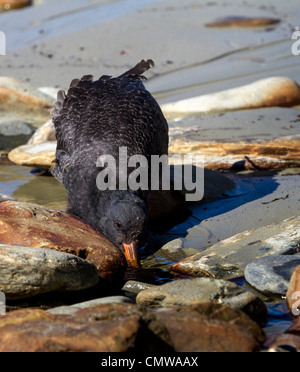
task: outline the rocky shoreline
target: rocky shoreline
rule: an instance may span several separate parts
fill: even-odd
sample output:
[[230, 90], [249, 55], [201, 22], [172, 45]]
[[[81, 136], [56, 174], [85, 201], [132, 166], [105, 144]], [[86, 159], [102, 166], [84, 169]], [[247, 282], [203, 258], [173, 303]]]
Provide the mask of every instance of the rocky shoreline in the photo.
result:
[[[202, 352], [300, 352], [300, 279], [299, 184], [300, 162], [299, 143], [300, 91], [298, 78], [299, 62], [290, 56], [292, 32], [298, 19], [298, 3], [293, 0], [294, 13], [279, 1], [270, 6], [261, 1], [240, 3], [236, 1], [219, 5], [215, 2], [201, 4], [176, 0], [138, 2], [124, 1], [125, 8], [118, 11], [108, 0], [103, 6], [105, 19], [95, 17], [99, 5], [86, 0], [64, 3], [62, 15], [59, 0], [52, 0], [42, 5], [29, 7], [14, 17], [14, 12], [0, 13], [12, 41], [3, 60], [3, 75], [0, 79], [0, 164], [15, 172], [17, 166], [46, 175], [41, 185], [50, 184], [49, 170], [55, 157], [56, 142], [50, 112], [58, 89], [66, 89], [71, 79], [88, 74], [117, 74], [123, 72], [129, 60], [136, 62], [148, 54], [158, 65], [146, 85], [159, 101], [170, 124], [170, 154], [183, 155], [189, 153], [205, 156], [205, 193], [201, 203], [183, 204], [184, 193], [154, 193], [150, 202], [151, 232], [148, 245], [142, 252], [141, 268], [133, 272], [127, 269], [124, 255], [103, 236], [84, 222], [65, 212], [62, 207], [44, 207], [27, 196], [36, 192], [29, 181], [25, 193], [19, 196], [12, 190], [19, 181], [19, 173], [0, 181], [8, 185], [0, 196], [0, 289], [6, 296], [0, 299], [0, 319], [0, 352], [137, 352], [141, 353]], [[5, 10], [31, 5], [31, 1], [3, 0], [0, 5]], [[95, 54], [95, 35], [99, 36], [97, 45], [106, 45], [105, 56]], [[226, 12], [233, 13], [242, 10], [247, 17], [224, 16]], [[65, 23], [58, 34], [55, 21]], [[38, 186], [39, 193], [47, 194], [47, 188]]]
[[[0, 329], [1, 351], [98, 351], [112, 352], [138, 351], [143, 339], [143, 351], [177, 352], [230, 351], [249, 352], [280, 349], [281, 339], [293, 349], [299, 350], [299, 325], [298, 316], [284, 334], [265, 335], [263, 329], [268, 316], [268, 310], [262, 296], [286, 296], [291, 316], [300, 310], [299, 302], [294, 294], [299, 292], [299, 276], [300, 258], [298, 254], [299, 240], [293, 231], [289, 233], [285, 226], [294, 226], [298, 219], [292, 219], [283, 222], [283, 231], [293, 239], [286, 242], [287, 249], [277, 250], [275, 255], [262, 240], [261, 245], [266, 255], [256, 260], [251, 255], [247, 266], [244, 262], [245, 273], [240, 269], [239, 274], [245, 276], [249, 287], [238, 285], [229, 280], [217, 279], [221, 275], [208, 274], [199, 263], [206, 266], [210, 259], [186, 258], [183, 262], [194, 261], [194, 266], [183, 274], [199, 277], [190, 279], [183, 277], [162, 285], [151, 285], [147, 283], [128, 281], [120, 288], [125, 269], [125, 262], [121, 254], [100, 235], [82, 222], [73, 220], [71, 215], [25, 203], [13, 201], [2, 194], [0, 206], [0, 265], [1, 273], [0, 288], [6, 295], [8, 313], [0, 318]], [[53, 295], [61, 293], [71, 293], [75, 296], [70, 305], [58, 306], [51, 304], [43, 310], [22, 305], [26, 299], [30, 302], [37, 296], [48, 293]], [[237, 273], [227, 262], [231, 259], [215, 258], [216, 262], [228, 266], [220, 271], [233, 279]], [[76, 303], [81, 294], [87, 293], [89, 287], [92, 291], [92, 300]], [[62, 223], [67, 223], [69, 230], [72, 223], [72, 239], [68, 239]], [[275, 241], [281, 246], [279, 238], [272, 235], [273, 229], [269, 226], [269, 242]], [[217, 248], [212, 247], [202, 253], [212, 257], [217, 254]], [[170, 271], [177, 271], [182, 264], [178, 262]], [[233, 237], [230, 241], [238, 243], [238, 237]], [[117, 289], [119, 296], [110, 297]], [[71, 341], [69, 334], [77, 334]], [[15, 311], [18, 302], [22, 308]], [[99, 340], [99, 333], [106, 335]], [[281, 234], [282, 241], [287, 237]], [[246, 232], [243, 236], [252, 236]], [[96, 248], [100, 253], [93, 252]]]
[[[153, 254], [157, 257], [170, 257], [171, 264], [164, 267], [174, 279], [170, 283], [155, 285], [148, 283], [127, 281], [121, 285], [126, 268], [126, 264], [122, 253], [102, 236], [83, 222], [65, 212], [15, 200], [8, 196], [0, 195], [0, 268], [2, 273], [0, 288], [6, 295], [8, 314], [0, 319], [0, 351], [139, 351], [141, 339], [144, 351], [191, 351], [249, 351], [281, 350], [281, 339], [294, 350], [299, 350], [300, 335], [297, 317], [284, 334], [264, 335], [264, 328], [269, 312], [265, 301], [269, 298], [284, 298], [288, 292], [287, 301], [291, 315], [297, 311], [298, 302], [293, 296], [299, 289], [299, 217], [291, 217], [276, 223], [244, 231], [214, 244], [203, 245], [204, 250], [200, 252], [180, 238], [164, 241], [164, 235], [156, 235], [161, 249]], [[47, 169], [52, 165], [56, 146], [53, 125], [41, 117], [38, 130], [31, 131], [27, 144], [9, 150], [9, 161], [16, 164]], [[221, 173], [205, 169], [205, 195], [202, 205], [211, 201], [218, 203], [218, 198], [235, 192], [237, 186], [234, 180]], [[166, 192], [154, 194], [150, 203], [150, 215], [154, 220], [161, 221], [178, 212], [183, 206], [182, 195]], [[57, 307], [51, 302], [38, 310], [22, 304], [40, 296], [55, 295], [60, 293], [75, 294], [70, 305], [63, 304]], [[195, 137], [190, 141], [187, 135], [183, 147], [172, 133], [176, 133], [176, 127], [171, 127], [171, 151], [179, 148], [183, 153], [192, 148], [197, 152], [200, 147], [204, 149], [203, 143], [195, 146]], [[28, 121], [32, 125], [37, 126], [37, 116], [34, 112], [32, 121], [25, 108], [20, 111], [20, 118]], [[76, 297], [92, 290], [92, 299], [76, 304]], [[143, 269], [148, 270], [154, 262], [150, 256], [142, 260]], [[253, 162], [249, 160], [249, 169], [254, 164], [254, 170], [260, 173], [258, 158], [254, 158], [251, 150]], [[236, 277], [245, 277], [247, 286], [233, 283]], [[282, 169], [290, 166], [288, 159], [283, 159], [281, 149]], [[288, 195], [273, 200], [287, 200], [292, 197]], [[42, 105], [43, 110], [48, 104], [46, 99]], [[69, 334], [77, 334], [71, 341]], [[99, 333], [107, 335], [99, 340]], [[34, 336], [39, 328], [40, 336]], [[295, 163], [298, 156], [293, 153]], [[111, 297], [116, 291], [120, 295]], [[295, 135], [291, 141], [297, 141]]]

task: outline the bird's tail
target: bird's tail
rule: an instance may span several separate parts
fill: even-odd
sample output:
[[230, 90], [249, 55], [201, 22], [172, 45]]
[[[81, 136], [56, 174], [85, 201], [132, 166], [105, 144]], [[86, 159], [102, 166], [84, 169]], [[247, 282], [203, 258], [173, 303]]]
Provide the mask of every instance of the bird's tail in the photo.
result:
[[123, 74], [119, 76], [119, 78], [133, 76], [142, 76], [142, 74], [151, 68], [155, 65], [153, 60], [150, 59], [146, 61], [144, 60], [143, 60], [140, 62], [133, 68]]

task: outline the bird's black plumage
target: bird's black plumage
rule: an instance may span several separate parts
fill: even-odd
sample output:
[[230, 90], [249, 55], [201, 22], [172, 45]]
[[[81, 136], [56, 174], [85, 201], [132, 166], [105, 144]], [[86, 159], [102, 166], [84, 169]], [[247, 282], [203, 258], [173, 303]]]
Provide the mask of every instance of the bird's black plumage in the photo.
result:
[[154, 65], [152, 60], [142, 61], [132, 69], [117, 78], [102, 76], [98, 81], [93, 81], [93, 76], [88, 75], [79, 80], [73, 80], [67, 93], [60, 91], [52, 113], [55, 127], [57, 140], [56, 163], [51, 173], [67, 188], [69, 203], [69, 211], [85, 220], [102, 233], [120, 248], [135, 244], [142, 244], [147, 222], [147, 199], [150, 193], [146, 192], [128, 190], [124, 191], [101, 191], [97, 188], [96, 181], [97, 176], [101, 170], [96, 165], [97, 159], [102, 155], [112, 155], [117, 161], [118, 168], [119, 147], [127, 147], [128, 156], [137, 155], [144, 155], [150, 161], [151, 155], [163, 155], [168, 154], [168, 125], [159, 106], [153, 97], [144, 87], [142, 74]]

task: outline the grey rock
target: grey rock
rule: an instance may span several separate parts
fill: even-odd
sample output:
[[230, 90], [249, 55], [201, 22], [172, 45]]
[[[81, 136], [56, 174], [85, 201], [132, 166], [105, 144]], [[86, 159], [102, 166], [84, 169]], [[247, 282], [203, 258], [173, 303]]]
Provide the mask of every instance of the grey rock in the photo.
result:
[[136, 300], [138, 305], [145, 307], [187, 306], [210, 302], [217, 303], [224, 303], [236, 309], [244, 310], [250, 316], [254, 318], [264, 317], [267, 313], [266, 307], [262, 301], [252, 293], [233, 283], [228, 281], [208, 278], [193, 279], [179, 280], [149, 289], [147, 289], [139, 293]]
[[262, 257], [273, 255], [291, 255], [298, 252], [300, 240], [300, 229], [299, 231], [300, 216], [290, 218], [280, 223], [245, 231], [242, 233], [235, 235], [216, 244], [202, 252], [181, 261], [172, 266], [172, 270], [186, 275], [199, 276], [227, 279], [243, 275], [246, 266], [255, 260]]
[[275, 255], [273, 256], [263, 257], [247, 265], [245, 272], [245, 278], [249, 284], [261, 292], [268, 294], [272, 294], [285, 296], [288, 289], [290, 280], [296, 267], [300, 265], [300, 256], [297, 255], [293, 256], [279, 256]]
[[101, 298], [76, 304], [69, 306], [62, 306], [48, 310], [48, 312], [54, 315], [70, 315], [74, 314], [79, 310], [93, 307], [97, 306], [101, 304], [116, 303], [134, 303], [133, 301], [126, 297], [122, 296], [111, 296], [113, 297], [109, 297]]
[[0, 194], [0, 203], [3, 202], [10, 201], [14, 201], [17, 199], [13, 199], [15, 198], [9, 196], [9, 195], [4, 194]]
[[51, 119], [44, 124], [39, 127], [35, 132], [28, 142], [27, 144], [30, 145], [38, 144], [51, 141], [55, 141], [56, 139], [55, 134], [55, 130], [54, 125]]
[[137, 281], [131, 280], [127, 282], [126, 282], [122, 289], [124, 291], [129, 292], [135, 294], [137, 294], [146, 289], [150, 289], [155, 287], [157, 286], [145, 283], [144, 283]]
[[28, 140], [34, 132], [35, 128], [29, 124], [19, 119], [17, 119], [2, 117], [0, 120], [0, 150], [9, 150], [15, 147], [22, 145], [28, 141]]
[[14, 300], [32, 297], [38, 294], [56, 291], [62, 291], [64, 292], [81, 290], [92, 287], [98, 283], [99, 279], [96, 267], [92, 264], [76, 256], [69, 254], [47, 249], [27, 247], [17, 247], [0, 244], [0, 290], [5, 293], [7, 300]]

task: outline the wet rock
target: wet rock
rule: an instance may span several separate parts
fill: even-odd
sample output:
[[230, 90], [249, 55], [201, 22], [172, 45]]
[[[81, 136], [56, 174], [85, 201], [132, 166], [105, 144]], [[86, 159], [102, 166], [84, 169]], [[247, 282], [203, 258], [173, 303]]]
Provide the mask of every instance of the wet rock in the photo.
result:
[[300, 352], [300, 337], [295, 335], [287, 334], [282, 334], [284, 335], [279, 335], [275, 337], [273, 337], [267, 341], [266, 345], [269, 349], [266, 351], [271, 352]]
[[0, 290], [5, 293], [7, 300], [15, 300], [32, 297], [39, 294], [56, 291], [62, 291], [66, 292], [83, 290], [95, 286], [99, 280], [98, 273], [96, 267], [90, 263], [80, 258], [73, 255], [40, 248], [19, 247], [15, 247], [4, 245], [0, 245], [0, 269], [1, 273], [0, 282]]
[[245, 269], [245, 277], [248, 283], [259, 291], [268, 295], [278, 295], [285, 296], [288, 289], [290, 280], [295, 269], [300, 263], [300, 256], [282, 256], [273, 255], [260, 258], [247, 265]]
[[148, 327], [152, 333], [161, 338], [177, 352], [249, 352], [258, 351], [264, 341], [264, 336], [258, 325], [250, 319], [247, 315], [240, 311], [233, 309], [226, 305], [205, 303], [205, 304], [179, 308], [177, 307], [160, 309], [152, 312], [147, 312], [147, 319]]
[[126, 282], [122, 289], [124, 291], [132, 293], [137, 294], [146, 289], [148, 289], [156, 287], [155, 285], [148, 284], [133, 280], [128, 280], [130, 281]]
[[252, 293], [246, 291], [241, 287], [233, 283], [226, 281], [207, 278], [193, 279], [179, 280], [159, 286], [145, 290], [139, 293], [136, 300], [138, 305], [145, 307], [156, 307], [181, 306], [186, 306], [195, 305], [208, 302], [228, 304], [234, 308], [243, 310], [251, 316], [264, 318], [267, 313], [264, 303]]
[[39, 167], [43, 168], [48, 169], [52, 166], [55, 159], [55, 154], [57, 142], [56, 141], [34, 144], [24, 145], [16, 148], [10, 152], [8, 156], [10, 161], [16, 164], [26, 166]]
[[32, 0], [0, 0], [0, 8], [2, 8], [6, 10], [14, 9], [18, 9], [26, 7], [32, 5]]
[[9, 313], [0, 319], [0, 352], [7, 351], [14, 352], [123, 352], [131, 350], [134, 347], [136, 338], [140, 325], [140, 314], [134, 305], [126, 304], [109, 304], [81, 310], [71, 317], [63, 315], [53, 315], [41, 310], [21, 310]]
[[228, 279], [244, 275], [245, 268], [248, 264], [261, 257], [273, 255], [291, 255], [298, 252], [300, 237], [299, 227], [300, 217], [292, 217], [278, 224], [274, 224], [243, 232], [222, 241], [208, 248], [204, 251], [178, 262], [172, 266], [172, 270], [181, 274], [185, 275]]
[[126, 352], [130, 351], [141, 352], [181, 352], [188, 351], [192, 352], [209, 351], [258, 351], [264, 341], [264, 336], [259, 326], [242, 312], [221, 304], [206, 304], [190, 307], [153, 310], [142, 312], [136, 305], [124, 303], [111, 303], [80, 310], [72, 315], [54, 315], [44, 311], [31, 309], [14, 311], [0, 318], [0, 352], [15, 352], [19, 351], [28, 352], [56, 352], [61, 351], [88, 352]]
[[55, 210], [47, 209], [37, 205], [18, 202], [4, 202], [0, 204], [0, 243], [15, 246], [27, 246], [52, 249], [66, 253], [70, 253], [85, 259], [93, 264], [97, 267], [99, 276], [104, 279], [108, 279], [112, 280], [118, 278], [123, 274], [126, 267], [126, 261], [123, 253], [103, 236], [81, 220], [67, 213]]
[[246, 17], [236, 16], [232, 16], [230, 17], [226, 17], [222, 19], [217, 20], [211, 23], [206, 24], [206, 27], [215, 28], [230, 28], [235, 27], [244, 28], [248, 28], [263, 27], [275, 25], [280, 23], [281, 21], [280, 19], [263, 17]]
[[16, 200], [8, 195], [2, 194], [0, 194], [0, 204], [1, 202], [10, 201], [14, 201]]
[[93, 307], [98, 306], [102, 304], [119, 303], [133, 303], [133, 301], [126, 297], [122, 296], [114, 296], [110, 297], [106, 297], [88, 301], [81, 303], [76, 304], [69, 306], [62, 306], [58, 307], [48, 310], [49, 313], [56, 315], [71, 315], [82, 309], [92, 308]]
[[38, 144], [46, 142], [56, 141], [55, 130], [52, 120], [50, 120], [38, 128], [30, 139], [27, 144], [30, 145]]
[[36, 129], [29, 124], [19, 120], [15, 120], [11, 119], [8, 120], [4, 119], [0, 119], [0, 150], [10, 150], [17, 146], [19, 146], [27, 142], [30, 137]]
[[47, 101], [43, 95], [36, 92], [28, 85], [14, 78], [0, 77], [0, 113], [3, 118], [7, 119], [13, 117], [14, 119], [18, 118], [30, 124], [39, 125], [50, 119], [51, 103]]
[[162, 105], [162, 109], [165, 114], [183, 113], [187, 114], [198, 113], [206, 114], [211, 113], [231, 111], [235, 110], [250, 109], [265, 107], [292, 107], [300, 104], [300, 87], [296, 82], [286, 77], [273, 77], [257, 81], [251, 84], [212, 94], [205, 95]]
[[288, 290], [286, 296], [288, 306], [290, 310], [300, 316], [300, 266], [297, 266], [293, 273], [292, 277], [289, 284]]

